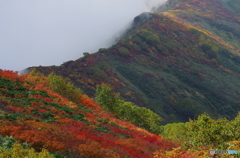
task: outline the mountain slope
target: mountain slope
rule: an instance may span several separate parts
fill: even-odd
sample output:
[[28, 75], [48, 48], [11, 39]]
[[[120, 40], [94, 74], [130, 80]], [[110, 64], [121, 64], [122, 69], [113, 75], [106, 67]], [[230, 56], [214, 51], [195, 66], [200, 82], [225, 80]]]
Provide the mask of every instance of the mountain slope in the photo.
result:
[[[94, 99], [90, 99], [74, 86], [60, 77], [52, 74], [47, 77], [33, 71], [28, 75], [17, 75], [17, 72], [0, 69], [0, 157], [8, 158], [25, 157], [37, 158], [41, 157], [48, 158], [106, 158], [140, 158], [144, 157], [148, 158], [203, 158], [213, 156], [209, 153], [209, 149], [240, 150], [240, 131], [239, 127], [240, 114], [234, 119], [230, 121], [224, 118], [214, 120], [206, 114], [200, 116], [195, 120], [191, 120], [185, 123], [175, 123], [162, 126], [160, 131], [166, 139], [159, 135], [153, 134], [126, 121], [130, 117], [134, 118], [134, 115], [143, 122], [138, 123], [144, 123], [143, 118], [147, 116], [145, 113], [138, 115], [128, 108], [129, 113], [121, 120], [112, 116], [115, 114], [102, 110], [107, 107], [96, 104]], [[98, 96], [96, 101], [105, 99]], [[111, 106], [118, 106], [115, 104], [111, 102]], [[114, 94], [108, 93], [106, 97]], [[120, 108], [119, 112], [125, 111]], [[151, 121], [147, 123], [151, 125]], [[222, 156], [228, 156], [227, 154]]]
[[[101, 106], [96, 104], [93, 99], [88, 98], [87, 95], [79, 94], [79, 100], [74, 102], [53, 91], [51, 86], [50, 79], [42, 76], [38, 76], [26, 75], [18, 76], [16, 72], [10, 71], [4, 71], [0, 69], [0, 153], [0, 157], [10, 157], [13, 155], [8, 151], [3, 152], [2, 146], [9, 148], [17, 140], [24, 145], [25, 143], [25, 148], [29, 145], [37, 151], [41, 151], [43, 149], [47, 149], [50, 153], [56, 157], [82, 157], [86, 158], [107, 157], [115, 158], [134, 157], [141, 157], [152, 158], [155, 151], [170, 151], [173, 147], [177, 147], [181, 144], [162, 138], [161, 136], [153, 134], [126, 121], [117, 119], [110, 113], [102, 110]], [[22, 150], [16, 143], [14, 152], [19, 155]], [[47, 152], [43, 150], [43, 154]], [[26, 155], [20, 155], [25, 157]]]
[[95, 88], [97, 84], [106, 83], [111, 85], [116, 92], [120, 92], [122, 97], [126, 100], [134, 102], [139, 106], [144, 106], [149, 108], [163, 117], [165, 122], [187, 121], [190, 118], [196, 118], [196, 116], [204, 112], [208, 113], [213, 117], [224, 116], [228, 118], [234, 118], [240, 109], [239, 101], [240, 91], [240, 85], [238, 82], [240, 78], [239, 36], [240, 32], [240, 17], [227, 7], [225, 2], [214, 0], [210, 1], [204, 0], [169, 0], [165, 6], [165, 12], [155, 13], [143, 13], [135, 18], [133, 26], [127, 32], [119, 42], [109, 48], [102, 48], [94, 54], [84, 53], [84, 57], [78, 59], [74, 61], [69, 61], [64, 63], [60, 66], [42, 67], [37, 67], [37, 70], [47, 75], [53, 71], [60, 75], [70, 79], [86, 93], [93, 97], [95, 94]]

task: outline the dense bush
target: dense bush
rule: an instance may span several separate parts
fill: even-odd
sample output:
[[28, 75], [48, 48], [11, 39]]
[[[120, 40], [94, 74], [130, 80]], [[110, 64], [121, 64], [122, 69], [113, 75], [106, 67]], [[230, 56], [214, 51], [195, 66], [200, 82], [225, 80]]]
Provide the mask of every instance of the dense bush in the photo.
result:
[[0, 135], [0, 157], [5, 158], [21, 158], [25, 157], [38, 158], [53, 158], [46, 149], [44, 149], [40, 152], [37, 152], [26, 143], [24, 143], [20, 144], [17, 140], [16, 141], [13, 137], [9, 136], [4, 137]]
[[130, 54], [129, 50], [126, 48], [123, 47], [119, 48], [119, 54], [123, 57], [128, 57]]
[[148, 44], [152, 46], [153, 46], [157, 45], [160, 41], [160, 39], [158, 35], [150, 31], [143, 29], [139, 34], [146, 42]]
[[183, 143], [187, 146], [192, 146], [196, 147], [205, 146], [213, 148], [218, 148], [224, 150], [225, 150], [229, 147], [230, 147], [228, 142], [235, 141], [240, 139], [240, 113], [239, 113], [236, 118], [230, 121], [224, 118], [220, 118], [216, 120], [212, 119], [209, 115], [205, 114], [200, 115], [196, 120], [190, 120], [189, 122], [183, 123], [174, 123], [163, 126], [163, 131], [161, 134], [167, 138], [177, 140]]
[[76, 103], [78, 103], [80, 98], [82, 94], [82, 93], [81, 89], [76, 87], [72, 84], [69, 82], [68, 82], [63, 78], [60, 76], [55, 75], [57, 74], [51, 73], [52, 74], [48, 75], [48, 79], [51, 87], [53, 90], [54, 91], [58, 93], [67, 98]]
[[162, 120], [161, 117], [152, 111], [144, 107], [139, 107], [134, 104], [130, 102], [126, 102], [120, 99], [118, 94], [115, 94], [111, 92], [111, 88], [105, 84], [101, 84], [103, 85], [97, 86], [96, 93], [96, 100], [98, 104], [103, 105], [104, 108], [109, 111], [114, 113], [116, 117], [121, 118], [119, 119], [124, 119], [138, 126], [146, 129], [154, 133], [159, 133], [160, 131], [160, 125]]
[[106, 67], [104, 65], [99, 67], [97, 65], [95, 66], [94, 66], [87, 68], [87, 72], [93, 75], [94, 77], [102, 79], [106, 79], [107, 78], [107, 74], [102, 70], [106, 69]]

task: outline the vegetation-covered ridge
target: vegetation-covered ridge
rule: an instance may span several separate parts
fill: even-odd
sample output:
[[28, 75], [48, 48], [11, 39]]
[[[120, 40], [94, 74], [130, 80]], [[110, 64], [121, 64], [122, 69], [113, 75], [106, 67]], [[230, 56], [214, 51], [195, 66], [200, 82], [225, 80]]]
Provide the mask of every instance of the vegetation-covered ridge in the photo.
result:
[[162, 117], [164, 123], [170, 122], [187, 121], [196, 118], [200, 114], [207, 112], [212, 118], [225, 117], [232, 120], [240, 109], [239, 101], [240, 91], [240, 83], [239, 85], [240, 73], [239, 40], [238, 36], [240, 28], [239, 15], [231, 11], [222, 2], [215, 0], [210, 1], [204, 0], [184, 0], [180, 1], [172, 1], [178, 5], [173, 5], [172, 9], [162, 13], [144, 13], [134, 18], [134, 23], [132, 28], [128, 30], [121, 40], [109, 48], [101, 48], [95, 54], [83, 53], [84, 57], [78, 59], [74, 61], [68, 61], [59, 66], [37, 67], [37, 70], [47, 75], [53, 72], [70, 80], [77, 86], [81, 88], [88, 96], [94, 97], [97, 84], [105, 83], [111, 85], [114, 91], [120, 93], [123, 100], [132, 102], [141, 107], [147, 107]]
[[[183, 19], [186, 23], [191, 23], [207, 30], [215, 34], [223, 39], [227, 42], [231, 43], [232, 45], [237, 47], [240, 48], [239, 42], [240, 36], [239, 30], [240, 28], [239, 23], [240, 25], [240, 17], [239, 12], [240, 2], [237, 0], [214, 0], [210, 1], [206, 0], [198, 1], [200, 0], [175, 0], [176, 5], [170, 8], [167, 12], [172, 14], [178, 17]], [[159, 12], [160, 11], [164, 9], [159, 8]]]

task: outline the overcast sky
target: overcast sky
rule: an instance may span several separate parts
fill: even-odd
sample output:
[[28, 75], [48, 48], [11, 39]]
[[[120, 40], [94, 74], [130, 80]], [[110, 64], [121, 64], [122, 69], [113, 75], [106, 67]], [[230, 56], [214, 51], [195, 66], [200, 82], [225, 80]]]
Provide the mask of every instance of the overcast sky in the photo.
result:
[[0, 0], [0, 69], [6, 69], [19, 71], [31, 66], [40, 66], [59, 65], [69, 60], [75, 60], [81, 57], [83, 52], [87, 52], [94, 53], [100, 48], [108, 47], [112, 45], [115, 38], [130, 25], [134, 17], [145, 11], [150, 11], [152, 7], [156, 6], [167, 0]]

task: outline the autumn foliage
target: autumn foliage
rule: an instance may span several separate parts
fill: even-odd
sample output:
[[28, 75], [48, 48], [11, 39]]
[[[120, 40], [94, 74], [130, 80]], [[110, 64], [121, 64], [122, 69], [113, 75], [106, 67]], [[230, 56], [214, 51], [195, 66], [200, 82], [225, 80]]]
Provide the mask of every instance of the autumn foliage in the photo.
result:
[[[142, 158], [194, 158], [210, 156], [209, 151], [212, 148], [211, 143], [220, 144], [225, 138], [213, 134], [207, 136], [206, 132], [213, 130], [219, 130], [220, 133], [226, 131], [223, 127], [211, 125], [215, 121], [206, 116], [202, 116], [197, 120], [188, 123], [188, 128], [184, 127], [184, 123], [178, 124], [166, 125], [163, 129], [163, 135], [176, 141], [164, 138], [160, 135], [153, 134], [126, 121], [115, 118], [113, 113], [102, 110], [102, 106], [97, 104], [94, 100], [79, 92], [79, 100], [73, 102], [67, 98], [53, 91], [48, 81], [48, 77], [29, 75], [18, 75], [16, 72], [0, 70], [1, 74], [0, 79], [0, 132], [1, 138], [11, 139], [6, 136], [10, 136], [18, 141], [7, 147], [2, 147], [0, 140], [0, 155], [10, 155], [17, 152], [20, 155], [32, 154], [33, 156], [44, 155], [51, 157], [66, 156], [73, 157], [100, 158], [104, 157], [108, 158], [123, 158], [127, 157]], [[230, 123], [224, 119], [217, 121], [229, 126], [228, 136], [229, 140], [229, 149], [239, 149], [239, 141], [234, 141], [240, 136], [235, 132], [239, 124], [238, 117]], [[26, 148], [18, 143], [28, 143], [31, 147]], [[211, 128], [205, 128], [206, 124], [206, 117]], [[206, 136], [195, 137], [196, 132]], [[219, 139], [208, 139], [208, 137], [215, 137]], [[213, 142], [208, 142], [205, 140], [216, 140]], [[205, 127], [198, 129], [200, 125]], [[176, 142], [179, 141], [184, 144]]]
[[53, 154], [56, 153], [68, 156], [77, 157], [83, 156], [91, 158], [92, 157], [114, 157], [119, 158], [128, 156], [131, 157], [153, 157], [154, 153], [159, 150], [168, 151], [180, 145], [178, 143], [165, 139], [160, 136], [151, 133], [128, 122], [114, 118], [112, 114], [101, 109], [101, 106], [97, 104], [91, 99], [79, 92], [79, 100], [73, 102], [53, 91], [48, 81], [48, 78], [43, 76], [23, 75], [18, 75], [16, 72], [0, 70], [0, 103], [0, 117], [1, 121], [0, 126], [0, 134], [3, 136], [12, 136], [21, 142], [28, 142], [36, 151], [40, 151], [46, 149]]

